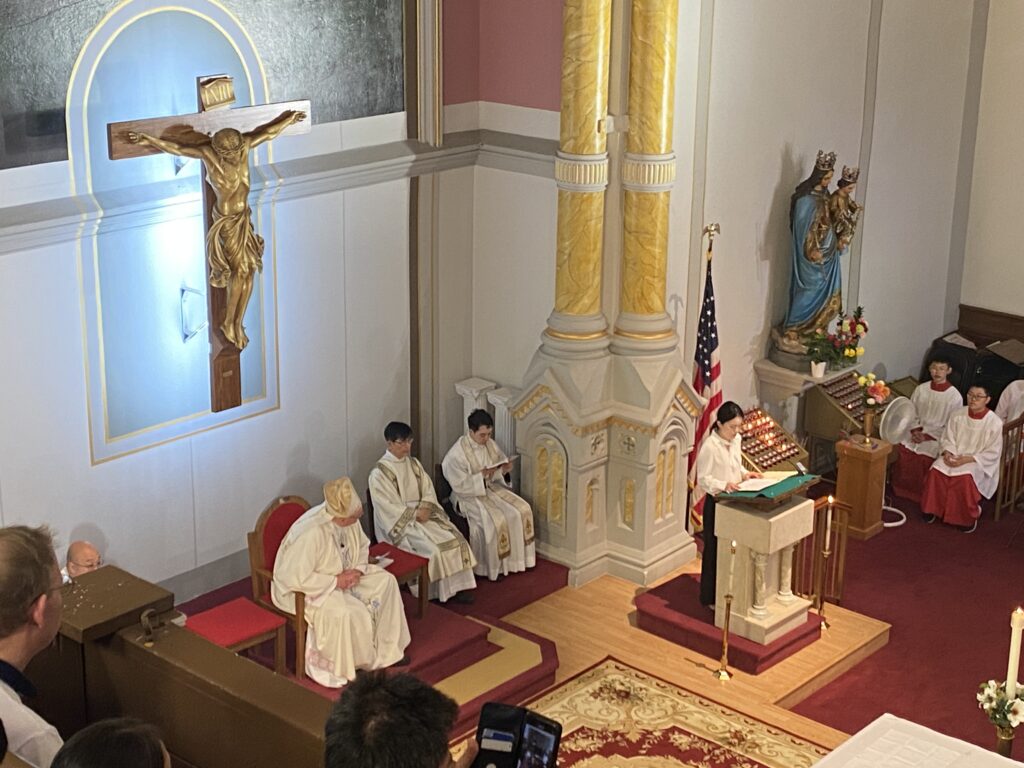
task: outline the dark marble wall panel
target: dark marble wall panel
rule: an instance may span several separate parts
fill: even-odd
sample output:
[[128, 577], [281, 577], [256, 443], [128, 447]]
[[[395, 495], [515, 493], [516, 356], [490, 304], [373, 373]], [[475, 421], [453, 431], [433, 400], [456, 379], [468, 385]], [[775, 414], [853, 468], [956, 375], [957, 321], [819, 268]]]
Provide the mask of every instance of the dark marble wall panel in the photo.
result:
[[[246, 27], [263, 61], [274, 100], [309, 98], [314, 101], [314, 121], [320, 123], [400, 111], [404, 108], [402, 0], [220, 0]], [[119, 0], [0, 0], [0, 169], [67, 158], [64, 113], [67, 86], [76, 57], [87, 36]]]

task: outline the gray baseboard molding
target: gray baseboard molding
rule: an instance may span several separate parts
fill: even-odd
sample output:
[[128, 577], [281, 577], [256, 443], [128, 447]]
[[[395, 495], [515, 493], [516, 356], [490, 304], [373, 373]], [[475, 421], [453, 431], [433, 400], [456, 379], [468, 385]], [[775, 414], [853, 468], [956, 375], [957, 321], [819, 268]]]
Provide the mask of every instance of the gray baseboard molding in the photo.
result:
[[177, 575], [159, 583], [161, 587], [174, 593], [174, 600], [176, 605], [241, 579], [250, 577], [248, 550], [241, 550], [232, 554]]

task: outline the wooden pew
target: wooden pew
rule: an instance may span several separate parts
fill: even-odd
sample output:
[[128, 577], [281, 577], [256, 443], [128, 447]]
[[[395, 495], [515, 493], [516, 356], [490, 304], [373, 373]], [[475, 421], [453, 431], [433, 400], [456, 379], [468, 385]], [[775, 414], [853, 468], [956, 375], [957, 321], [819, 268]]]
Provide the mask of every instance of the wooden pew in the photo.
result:
[[1003, 451], [1000, 463], [999, 485], [996, 498], [995, 519], [999, 520], [1003, 511], [1011, 512], [1024, 495], [1024, 434], [1024, 414], [1015, 420], [1005, 423], [1003, 427]]
[[[280, 768], [322, 768], [323, 730], [331, 702], [306, 688], [167, 621], [175, 613], [168, 610], [174, 595], [112, 566], [106, 566], [65, 587], [65, 613], [58, 644], [35, 659], [27, 672], [38, 688], [42, 715], [57, 726], [65, 738], [88, 722], [115, 716], [132, 716], [153, 723], [160, 729], [175, 765], [185, 768]], [[156, 627], [148, 637], [140, 622], [140, 614], [151, 608]]]

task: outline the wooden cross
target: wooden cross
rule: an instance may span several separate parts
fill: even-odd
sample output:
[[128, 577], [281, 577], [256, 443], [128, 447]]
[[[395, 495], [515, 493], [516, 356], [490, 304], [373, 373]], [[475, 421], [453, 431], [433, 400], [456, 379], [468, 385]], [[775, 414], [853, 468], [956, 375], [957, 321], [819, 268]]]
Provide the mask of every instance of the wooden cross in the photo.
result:
[[249, 150], [284, 133], [308, 133], [310, 101], [285, 102], [234, 109], [225, 108], [235, 101], [231, 77], [223, 75], [197, 78], [199, 113], [120, 122], [108, 124], [108, 150], [111, 161], [163, 152], [202, 160], [202, 185], [207, 251], [208, 308], [210, 345], [211, 407], [215, 413], [241, 405], [240, 353], [248, 341], [241, 323], [258, 270], [262, 267], [263, 242], [253, 228], [249, 206]]

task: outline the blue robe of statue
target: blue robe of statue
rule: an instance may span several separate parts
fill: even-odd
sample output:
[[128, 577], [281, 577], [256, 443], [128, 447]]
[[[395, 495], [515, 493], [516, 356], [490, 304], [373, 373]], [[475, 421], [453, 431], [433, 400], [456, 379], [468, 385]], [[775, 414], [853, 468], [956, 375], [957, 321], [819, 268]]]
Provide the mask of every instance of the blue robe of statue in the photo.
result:
[[[792, 271], [789, 306], [783, 325], [783, 331], [801, 336], [812, 333], [819, 328], [825, 328], [841, 309], [841, 254], [828, 212], [828, 193], [823, 190], [814, 190], [796, 200], [793, 213], [791, 240]], [[820, 251], [820, 258], [815, 258], [814, 250]]]

